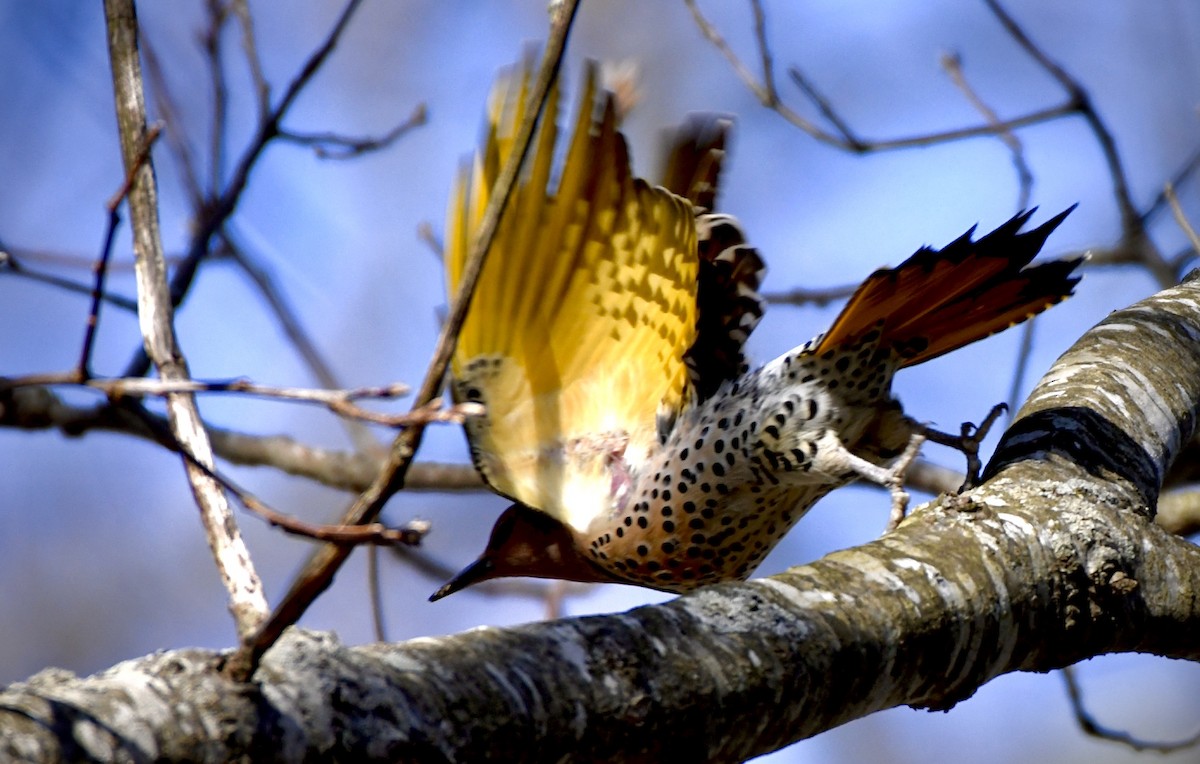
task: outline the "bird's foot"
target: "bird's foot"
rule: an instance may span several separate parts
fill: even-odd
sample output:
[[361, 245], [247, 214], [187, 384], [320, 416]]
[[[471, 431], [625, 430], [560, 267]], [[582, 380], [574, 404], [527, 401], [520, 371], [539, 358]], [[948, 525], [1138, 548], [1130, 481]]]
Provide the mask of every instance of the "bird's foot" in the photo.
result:
[[978, 484], [982, 467], [979, 452], [981, 444], [1001, 414], [1008, 410], [1007, 404], [1001, 403], [994, 406], [978, 427], [970, 422], [963, 422], [959, 436], [942, 432], [922, 424], [919, 431], [930, 441], [953, 448], [964, 454], [967, 462], [966, 475], [958, 493], [971, 489]]
[[852, 453], [834, 436], [827, 437], [819, 444], [817, 462], [814, 466], [829, 474], [850, 473], [888, 489], [892, 500], [891, 510], [885, 532], [893, 530], [902, 522], [906, 515], [909, 496], [904, 489], [906, 474], [918, 455], [921, 445], [926, 441], [926, 433], [920, 429], [912, 434], [904, 451], [887, 467], [875, 464]]

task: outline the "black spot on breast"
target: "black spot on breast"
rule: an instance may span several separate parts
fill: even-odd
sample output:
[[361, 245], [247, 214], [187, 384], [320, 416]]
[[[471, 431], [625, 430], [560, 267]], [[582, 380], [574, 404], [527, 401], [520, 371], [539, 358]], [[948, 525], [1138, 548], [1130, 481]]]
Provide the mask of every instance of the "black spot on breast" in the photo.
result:
[[642, 544], [637, 547], [636, 551], [638, 555], [642, 557], [646, 557], [649, 553], [649, 549], [646, 545]]

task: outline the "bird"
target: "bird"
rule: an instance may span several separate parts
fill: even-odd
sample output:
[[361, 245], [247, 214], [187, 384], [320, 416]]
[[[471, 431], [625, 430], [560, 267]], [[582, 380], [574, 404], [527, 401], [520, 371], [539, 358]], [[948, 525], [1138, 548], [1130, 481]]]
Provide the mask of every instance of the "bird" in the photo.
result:
[[[827, 332], [753, 370], [743, 346], [764, 312], [759, 286], [766, 270], [735, 217], [714, 210], [730, 119], [697, 115], [675, 134], [662, 186], [634, 176], [614, 99], [597, 85], [596, 66], [587, 64], [573, 128], [558, 177], [553, 176], [560, 94], [556, 83], [518, 184], [508, 204], [459, 335], [449, 372], [453, 400], [480, 405], [463, 423], [473, 463], [490, 488], [513, 502], [496, 521], [483, 553], [431, 596], [432, 601], [489, 579], [515, 576], [628, 584], [679, 593], [724, 580], [744, 580], [812, 505], [830, 491], [894, 461], [923, 429], [890, 393], [893, 375], [1031, 318], [1073, 294], [1080, 258], [1029, 264], [1073, 207], [1022, 233], [1035, 210], [1021, 212], [989, 234], [974, 239], [975, 227], [940, 250], [924, 246], [896, 267], [878, 269], [857, 287]], [[448, 290], [453, 295], [496, 177], [528, 108], [530, 68], [501, 75], [490, 99], [484, 139], [472, 165], [461, 170], [448, 204], [445, 251]]]

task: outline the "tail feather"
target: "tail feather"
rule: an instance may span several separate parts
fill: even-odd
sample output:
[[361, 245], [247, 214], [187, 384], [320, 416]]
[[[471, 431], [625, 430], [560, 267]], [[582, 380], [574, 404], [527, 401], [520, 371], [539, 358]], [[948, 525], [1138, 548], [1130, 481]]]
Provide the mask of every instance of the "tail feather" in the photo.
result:
[[814, 351], [819, 352], [853, 342], [870, 331], [880, 331], [880, 344], [898, 349], [903, 367], [919, 364], [1020, 323], [1067, 298], [1080, 278], [1071, 274], [1082, 260], [1076, 259], [1028, 267], [1054, 229], [1074, 210], [1073, 206], [1031, 231], [1019, 233], [1036, 209], [1020, 213], [994, 231], [973, 242], [974, 228], [942, 249], [923, 248], [895, 268], [875, 271], [856, 291]]

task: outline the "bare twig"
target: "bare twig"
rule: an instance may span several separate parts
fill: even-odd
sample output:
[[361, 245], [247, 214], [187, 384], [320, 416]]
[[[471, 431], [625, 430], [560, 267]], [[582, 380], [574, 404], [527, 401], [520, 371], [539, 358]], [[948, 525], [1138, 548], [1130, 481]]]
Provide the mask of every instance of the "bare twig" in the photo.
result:
[[[145, 107], [137, 41], [138, 29], [133, 0], [105, 0], [105, 13], [121, 149], [126, 170], [133, 178], [128, 197], [134, 240], [140, 323], [148, 358], [152, 358], [161, 378], [168, 380], [187, 380], [190, 374], [174, 334], [164, 259], [158, 225], [157, 191], [151, 161], [139, 161], [146, 136]], [[226, 586], [239, 637], [245, 638], [253, 632], [267, 610], [267, 602], [221, 485], [188, 462], [185, 467], [218, 570]], [[168, 420], [174, 437], [206, 467], [212, 463], [212, 451], [191, 395], [177, 394], [167, 397]]]
[[[269, 467], [341, 490], [362, 491], [370, 485], [385, 464], [381, 454], [322, 449], [283, 435], [255, 435], [204, 424], [215, 454], [224, 460], [239, 465]], [[66, 403], [47, 386], [13, 386], [0, 379], [0, 427], [34, 430], [56, 430], [70, 436], [78, 436], [94, 430], [120, 433], [151, 440], [169, 449], [176, 449], [174, 439], [161, 439], [141, 420], [131, 416], [126, 408], [109, 400], [97, 405], [83, 406]], [[412, 466], [406, 478], [405, 489], [411, 491], [467, 492], [483, 490], [484, 486], [477, 472], [469, 465], [430, 463], [419, 463]], [[148, 417], [166, 427], [166, 420], [147, 412]]]
[[[460, 329], [487, 253], [531, 142], [534, 131], [560, 67], [568, 35], [580, 0], [564, 0], [552, 7], [550, 33], [536, 81], [530, 96], [532, 104], [514, 139], [512, 152], [500, 174], [463, 272], [458, 293], [452, 303], [449, 315], [443, 326], [425, 378], [416, 396], [415, 407], [424, 406], [438, 394]], [[230, 662], [231, 675], [247, 678], [255, 669], [262, 655], [288, 626], [294, 623], [310, 604], [329, 585], [350, 551], [344, 547], [325, 545], [310, 559], [270, 618], [247, 645]], [[378, 515], [387, 499], [404, 485], [405, 477], [421, 440], [423, 427], [415, 426], [404, 429], [394, 441], [385, 468], [373, 483], [348, 510], [342, 521], [348, 525], [370, 522]]]
[[[209, 252], [211, 239], [232, 214], [248, 182], [250, 174], [268, 144], [278, 136], [282, 119], [286, 116], [296, 99], [327, 60], [362, 0], [349, 0], [323, 42], [310, 56], [298, 74], [289, 84], [279, 104], [261, 122], [254, 138], [242, 154], [221, 194], [212, 199], [197, 222], [187, 253], [176, 269], [170, 281], [170, 298], [173, 306], [178, 306], [190, 288], [200, 263]], [[129, 377], [144, 375], [150, 363], [143, 348], [139, 350], [121, 375]]]
[[127, 409], [153, 432], [159, 440], [171, 443], [173, 449], [184, 457], [188, 464], [201, 472], [209, 479], [219, 483], [237, 498], [238, 502], [272, 526], [292, 535], [342, 545], [355, 546], [363, 544], [400, 545], [418, 545], [430, 529], [430, 523], [420, 520], [413, 520], [404, 528], [394, 529], [379, 523], [346, 526], [309, 523], [273, 509], [227, 477], [220, 474], [213, 467], [198, 460], [183, 444], [176, 440], [173, 433], [139, 404]]
[[199, 177], [198, 162], [191, 142], [186, 131], [187, 122], [181, 117], [181, 113], [173, 98], [160, 60], [153, 45], [143, 35], [142, 46], [149, 86], [157, 113], [165, 125], [166, 143], [180, 170], [180, 180], [193, 208], [199, 210], [204, 206], [206, 195]]
[[1177, 197], [1172, 183], [1167, 183], [1164, 188], [1163, 193], [1169, 204], [1176, 222], [1187, 237], [1194, 251], [1200, 254], [1200, 238], [1184, 212]]
[[[8, 273], [14, 276], [56, 287], [68, 292], [89, 296], [93, 294], [94, 286], [81, 283], [57, 276], [30, 270], [19, 260], [11, 250], [0, 249], [0, 273]], [[136, 312], [138, 306], [135, 301], [120, 295], [116, 295], [103, 291], [100, 296], [105, 303], [130, 312]]]
[[1016, 357], [1016, 364], [1012, 374], [1007, 400], [1008, 411], [1013, 412], [1018, 410], [1022, 391], [1027, 373], [1032, 352], [1034, 336], [1036, 332], [1037, 315], [1025, 322], [1021, 329], [1021, 338]]
[[1024, 30], [1004, 8], [998, 0], [983, 0], [1006, 31], [1068, 94], [1075, 106], [1073, 110], [1083, 118], [1099, 144], [1111, 177], [1114, 195], [1122, 223], [1122, 244], [1115, 251], [1125, 253], [1145, 265], [1161, 286], [1166, 287], [1177, 283], [1174, 269], [1161, 255], [1146, 234], [1143, 217], [1138, 211], [1132, 199], [1125, 170], [1111, 132], [1096, 110], [1086, 89], [1060, 65], [1034, 43]]
[[426, 221], [419, 224], [417, 231], [418, 239], [425, 243], [430, 250], [440, 262], [444, 259], [444, 245], [435, 232], [433, 226]]
[[1168, 753], [1200, 745], [1200, 733], [1179, 741], [1165, 742], [1157, 742], [1142, 740], [1127, 732], [1106, 727], [1098, 723], [1083, 705], [1082, 691], [1078, 683], [1074, 666], [1068, 666], [1060, 672], [1065, 684], [1070, 702], [1079, 726], [1085, 734], [1101, 739], [1122, 744], [1136, 751], [1153, 751], [1161, 753]]
[[774, 81], [771, 56], [767, 47], [764, 15], [760, 2], [751, 0], [755, 21], [756, 42], [764, 71], [762, 81], [758, 80], [750, 68], [742, 61], [715, 27], [700, 11], [695, 0], [684, 0], [701, 32], [731, 64], [737, 74], [765, 106], [820, 142], [861, 154], [924, 146], [995, 134], [1059, 118], [1077, 112], [1077, 104], [1069, 100], [1061, 105], [1031, 112], [1022, 116], [997, 123], [900, 138], [876, 140], [860, 138], [806, 76], [796, 67], [789, 68], [789, 73], [794, 83], [813, 103], [827, 121], [834, 126], [836, 133], [828, 132], [787, 106], [779, 97]]
[[997, 129], [996, 136], [1009, 149], [1018, 179], [1019, 189], [1016, 210], [1023, 210], [1029, 208], [1034, 178], [1025, 157], [1023, 145], [1012, 131], [1000, 129], [1002, 121], [994, 110], [982, 98], [965, 77], [962, 67], [961, 56], [957, 53], [944, 53], [941, 58], [941, 63], [951, 80], [989, 124]]
[[[235, 238], [230, 226], [225, 226], [221, 233], [224, 252], [248, 277], [265, 301], [289, 341], [321, 386], [330, 389], [343, 388], [341, 382], [304, 328], [299, 315], [293, 308], [267, 268], [243, 246]], [[348, 435], [357, 450], [364, 452], [373, 452], [381, 450], [381, 446], [367, 428], [357, 419], [348, 418], [342, 420]]]
[[251, 75], [254, 84], [260, 119], [266, 119], [270, 109], [270, 88], [263, 71], [261, 60], [258, 52], [253, 19], [246, 0], [232, 0], [231, 5], [232, 12], [238, 17], [242, 30], [243, 49]]
[[763, 299], [769, 303], [793, 305], [813, 305], [821, 307], [833, 302], [847, 298], [853, 294], [858, 285], [845, 286], [816, 289], [797, 288], [782, 292], [767, 292], [763, 294]]
[[93, 283], [91, 299], [80, 356], [75, 369], [76, 380], [86, 380], [91, 376], [90, 362], [96, 331], [98, 327], [100, 308], [103, 303], [104, 287], [116, 232], [120, 222], [119, 207], [129, 193], [136, 175], [149, 159], [151, 148], [161, 133], [161, 123], [151, 126], [144, 137], [133, 162], [120, 188], [106, 204], [108, 219], [104, 242], [100, 256], [93, 265]]
[[[1200, 149], [1190, 157], [1171, 179], [1168, 184], [1172, 187], [1180, 186], [1200, 168]], [[1143, 222], [1146, 223], [1167, 206], [1168, 202], [1164, 187], [1143, 213]]]
[[364, 154], [385, 149], [417, 127], [425, 125], [427, 121], [427, 109], [424, 103], [418, 105], [404, 121], [382, 136], [356, 138], [328, 132], [307, 134], [289, 130], [281, 130], [279, 137], [297, 144], [311, 146], [318, 158], [339, 160], [356, 158]]
[[206, 5], [209, 21], [202, 38], [210, 74], [212, 93], [212, 122], [210, 130], [210, 164], [207, 196], [211, 197], [216, 195], [222, 186], [224, 177], [227, 127], [226, 120], [229, 98], [225, 79], [223, 55], [221, 46], [223, 29], [229, 16], [228, 9], [222, 0], [207, 0]]

